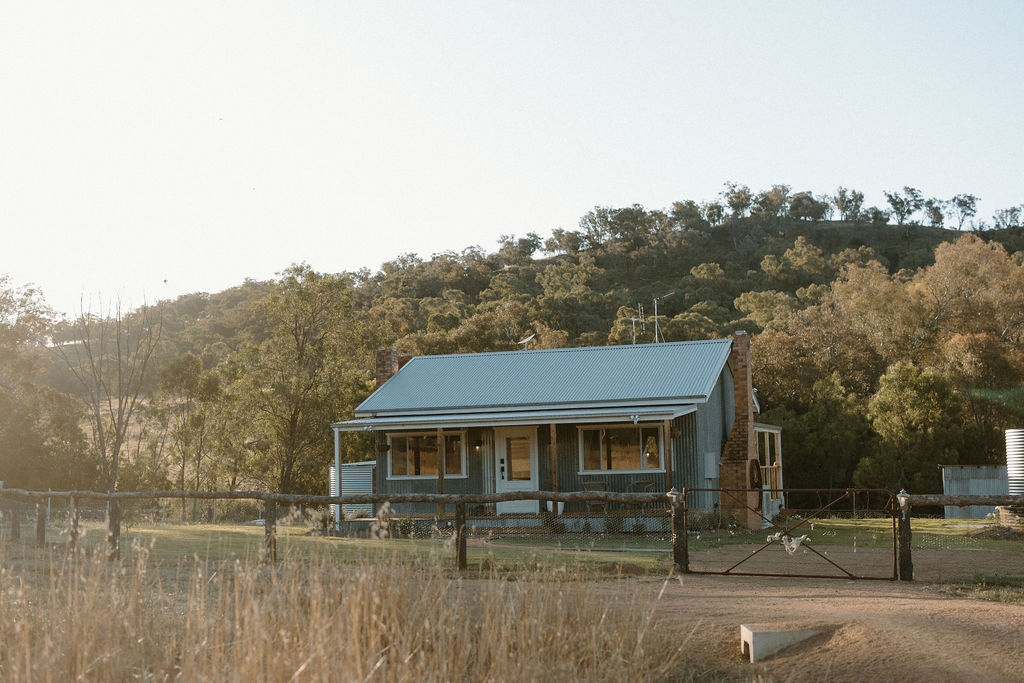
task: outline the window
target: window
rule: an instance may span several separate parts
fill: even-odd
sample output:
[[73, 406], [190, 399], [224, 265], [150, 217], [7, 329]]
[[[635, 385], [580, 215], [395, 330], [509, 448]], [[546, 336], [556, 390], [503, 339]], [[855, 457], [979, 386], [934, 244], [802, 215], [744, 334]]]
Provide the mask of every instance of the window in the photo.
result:
[[660, 427], [651, 425], [637, 425], [635, 426], [580, 427], [580, 463], [582, 472], [628, 471], [662, 470], [661, 431]]
[[[437, 433], [413, 433], [389, 434], [389, 478], [412, 478], [416, 477], [437, 478], [439, 470], [440, 456]], [[445, 469], [445, 477], [460, 478], [466, 476], [465, 432], [445, 432], [444, 437]]]

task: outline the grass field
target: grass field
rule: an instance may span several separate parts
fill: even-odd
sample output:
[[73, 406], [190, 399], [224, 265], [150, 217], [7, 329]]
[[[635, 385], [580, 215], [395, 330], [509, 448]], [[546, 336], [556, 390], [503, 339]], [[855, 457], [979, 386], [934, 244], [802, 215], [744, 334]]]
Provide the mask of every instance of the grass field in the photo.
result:
[[520, 569], [510, 573], [491, 563], [465, 577], [453, 569], [448, 546], [436, 541], [338, 539], [308, 536], [299, 528], [280, 529], [278, 564], [260, 562], [263, 528], [206, 526], [134, 528], [123, 536], [124, 552], [121, 562], [107, 562], [102, 527], [89, 525], [76, 553], [68, 554], [62, 544], [35, 550], [26, 539], [0, 544], [0, 680], [23, 681], [87, 680], [301, 680], [305, 681], [516, 680], [688, 680], [696, 671], [690, 663], [700, 657], [685, 652], [685, 640], [661, 628], [649, 591], [622, 591], [611, 597], [596, 594], [585, 565], [552, 568], [534, 551], [508, 550], [504, 562]]
[[[122, 562], [106, 562], [104, 526], [87, 522], [78, 554], [68, 555], [64, 538], [53, 528], [47, 548], [33, 549], [30, 538], [0, 541], [0, 680], [386, 680], [652, 680], [730, 677], [743, 669], [708, 662], [678, 629], [663, 626], [677, 611], [658, 606], [671, 572], [669, 538], [664, 534], [513, 534], [471, 535], [469, 545], [470, 571], [461, 575], [454, 568], [454, 546], [444, 538], [336, 538], [310, 535], [306, 527], [281, 525], [277, 529], [279, 564], [262, 563], [264, 528], [244, 525], [136, 525], [122, 532]], [[984, 523], [914, 519], [915, 566], [960, 562], [974, 579], [918, 586], [954, 596], [1024, 604], [1024, 579], [1019, 570], [1024, 544], [1019, 539], [994, 536]], [[860, 548], [885, 560], [891, 541], [889, 520], [830, 519], [798, 528], [835, 558]], [[701, 530], [691, 535], [691, 553], [743, 553], [764, 544], [766, 534]], [[835, 593], [858, 590], [865, 582], [836, 582]], [[711, 592], [728, 591], [740, 577], [713, 577], [725, 583]], [[990, 557], [1002, 557], [1003, 565], [986, 565]], [[785, 552], [774, 550], [780, 561], [787, 561]]]

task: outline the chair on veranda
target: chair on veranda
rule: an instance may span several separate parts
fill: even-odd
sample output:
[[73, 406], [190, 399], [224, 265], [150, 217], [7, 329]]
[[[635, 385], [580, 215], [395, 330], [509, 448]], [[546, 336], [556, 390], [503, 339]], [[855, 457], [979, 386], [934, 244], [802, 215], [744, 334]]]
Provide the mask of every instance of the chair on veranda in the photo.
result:
[[[583, 482], [583, 492], [605, 492], [609, 489], [607, 483], [602, 481]], [[600, 508], [606, 516], [608, 512], [608, 502], [587, 500], [585, 501], [588, 517], [591, 516], [593, 508]]]
[[[654, 481], [648, 480], [638, 480], [629, 485], [629, 492], [636, 493], [654, 493], [656, 490], [656, 485]], [[640, 503], [639, 505], [642, 516], [646, 516], [646, 512], [647, 508], [650, 503]]]

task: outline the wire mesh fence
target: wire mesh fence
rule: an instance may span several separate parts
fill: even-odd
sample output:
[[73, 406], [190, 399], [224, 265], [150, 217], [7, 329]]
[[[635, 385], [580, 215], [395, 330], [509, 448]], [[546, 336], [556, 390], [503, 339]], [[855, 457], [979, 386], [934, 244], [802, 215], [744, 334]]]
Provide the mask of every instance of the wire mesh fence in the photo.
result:
[[941, 509], [915, 508], [911, 517], [911, 546], [913, 561], [913, 575], [916, 580], [940, 583], [973, 582], [997, 583], [1007, 580], [1024, 586], [1024, 525], [1016, 517], [1024, 518], [1011, 508], [1005, 508], [980, 519], [943, 519]]
[[[375, 515], [335, 522], [331, 507], [343, 499], [320, 496], [285, 496], [253, 492], [159, 492], [111, 495], [91, 492], [0, 492], [0, 544], [10, 544], [18, 533], [24, 545], [43, 536], [46, 544], [99, 549], [119, 538], [129, 554], [137, 542], [165, 557], [202, 555], [212, 557], [275, 556], [279, 544], [283, 553], [326, 554], [343, 559], [393, 552], [414, 561], [472, 568], [541, 566], [597, 568], [602, 571], [641, 573], [682, 572], [849, 578], [895, 578], [897, 563], [896, 523], [899, 506], [888, 492], [856, 490], [810, 490], [781, 492], [786, 505], [770, 516], [762, 508], [727, 508], [740, 492], [705, 489], [689, 500], [713, 501], [711, 509], [685, 509], [687, 493], [633, 494], [586, 492], [561, 493], [537, 492], [517, 498], [507, 495], [449, 495], [355, 496], [350, 502], [370, 503]], [[915, 579], [948, 582], [1024, 577], [1024, 527], [1015, 519], [949, 520], [925, 515], [942, 509], [917, 506], [910, 517], [908, 541]], [[119, 515], [112, 521], [107, 498], [116, 502]]]

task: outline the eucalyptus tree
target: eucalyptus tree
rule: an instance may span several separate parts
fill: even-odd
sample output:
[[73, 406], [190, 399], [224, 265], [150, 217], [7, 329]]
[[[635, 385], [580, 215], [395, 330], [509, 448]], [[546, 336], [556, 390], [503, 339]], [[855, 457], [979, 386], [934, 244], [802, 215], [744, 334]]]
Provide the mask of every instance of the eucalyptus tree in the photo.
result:
[[839, 212], [840, 220], [845, 221], [857, 220], [860, 216], [864, 200], [864, 194], [856, 190], [850, 190], [844, 187], [840, 186], [829, 199], [834, 207]]
[[951, 217], [955, 219], [957, 224], [957, 230], [962, 230], [964, 223], [970, 218], [976, 215], [978, 198], [972, 194], [960, 193], [951, 198], [947, 204], [947, 209], [951, 212]]
[[151, 308], [144, 306], [132, 312], [124, 313], [119, 300], [107, 307], [101, 303], [97, 314], [83, 309], [78, 317], [64, 327], [55, 346], [57, 352], [74, 379], [78, 392], [86, 407], [92, 451], [103, 483], [110, 490], [116, 489], [120, 464], [132, 425], [149, 389], [155, 353], [162, 340], [162, 327]]
[[367, 349], [356, 333], [351, 305], [352, 289], [348, 276], [317, 273], [304, 263], [286, 269], [257, 307], [257, 315], [266, 322], [271, 335], [260, 344], [250, 344], [231, 360], [236, 379], [228, 390], [239, 407], [234, 434], [247, 447], [249, 475], [269, 488], [284, 493], [324, 490], [326, 481], [326, 463], [332, 448], [330, 422], [346, 416], [364, 388]]
[[892, 210], [892, 216], [896, 218], [897, 225], [902, 225], [915, 213], [923, 207], [924, 203], [924, 199], [920, 190], [908, 186], [904, 186], [902, 192], [898, 191], [889, 192], [883, 191], [887, 201]]
[[82, 417], [80, 406], [74, 398], [43, 384], [53, 315], [38, 289], [31, 286], [16, 286], [7, 275], [0, 275], [0, 445], [0, 480], [11, 486], [27, 488], [92, 487], [96, 480], [96, 469], [85, 458], [87, 448], [80, 424]]
[[[219, 377], [214, 371], [203, 371], [201, 358], [191, 353], [186, 353], [170, 362], [161, 372], [159, 400], [165, 412], [169, 428], [170, 443], [178, 466], [178, 485], [183, 491], [186, 487], [186, 471], [190, 469], [191, 477], [188, 485], [194, 490], [202, 490], [204, 481], [212, 484], [210, 475], [206, 470], [207, 460], [211, 458], [214, 440], [213, 415], [220, 396]], [[181, 516], [185, 522], [186, 502], [182, 498]], [[196, 500], [192, 502], [192, 522], [196, 516]]]

